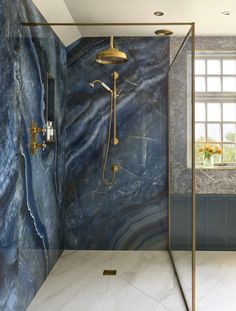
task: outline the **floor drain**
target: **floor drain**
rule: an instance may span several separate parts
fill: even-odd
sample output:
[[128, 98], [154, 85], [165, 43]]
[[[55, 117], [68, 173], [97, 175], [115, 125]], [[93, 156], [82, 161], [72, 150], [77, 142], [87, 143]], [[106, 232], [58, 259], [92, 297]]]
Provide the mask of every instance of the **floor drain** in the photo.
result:
[[112, 276], [117, 274], [117, 271], [115, 270], [104, 270], [103, 273], [104, 276]]

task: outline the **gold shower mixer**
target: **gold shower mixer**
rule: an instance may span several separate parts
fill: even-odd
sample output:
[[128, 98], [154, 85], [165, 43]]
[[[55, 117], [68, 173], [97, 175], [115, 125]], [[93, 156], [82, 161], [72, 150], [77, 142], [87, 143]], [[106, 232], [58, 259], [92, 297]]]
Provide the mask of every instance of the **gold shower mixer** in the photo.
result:
[[44, 136], [46, 132], [45, 128], [38, 128], [35, 122], [32, 121], [30, 129], [31, 137], [30, 150], [32, 155], [36, 155], [35, 154], [38, 148], [43, 150], [46, 148], [46, 144], [44, 140], [42, 143], [37, 143], [37, 134], [42, 134]]

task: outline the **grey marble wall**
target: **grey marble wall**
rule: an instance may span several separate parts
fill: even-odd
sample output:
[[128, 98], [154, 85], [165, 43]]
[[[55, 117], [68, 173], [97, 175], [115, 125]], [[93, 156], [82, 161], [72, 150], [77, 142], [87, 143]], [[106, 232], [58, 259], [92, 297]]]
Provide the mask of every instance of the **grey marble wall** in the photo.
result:
[[[0, 144], [1, 148], [0, 159], [0, 200], [1, 204], [0, 213], [0, 310], [5, 311], [25, 310], [60, 255], [61, 249], [63, 212], [61, 206], [64, 169], [63, 128], [62, 129], [65, 101], [66, 49], [49, 28], [22, 28], [19, 22], [30, 20], [43, 20], [31, 1], [27, 0], [23, 1], [15, 0], [10, 1], [2, 0], [0, 4], [0, 19], [2, 24], [0, 36], [0, 61], [1, 73], [0, 94], [1, 102], [0, 109], [1, 127]], [[58, 141], [47, 148], [45, 152], [39, 151], [33, 158], [29, 152], [29, 129], [32, 119], [41, 127], [45, 122], [45, 86], [47, 71], [55, 77], [56, 83], [55, 117]]]
[[[187, 56], [182, 53], [182, 56], [178, 58], [176, 63], [172, 71], [172, 77], [174, 81], [172, 85], [173, 89], [171, 104], [172, 104], [170, 113], [172, 121], [170, 127], [173, 144], [172, 152], [170, 152], [170, 162], [174, 163], [172, 167], [171, 189], [172, 193], [179, 194], [191, 193], [191, 171], [187, 169], [187, 135], [188, 131], [187, 126], [187, 101], [188, 97], [187, 93]], [[196, 192], [200, 194], [235, 194], [236, 176], [236, 170], [221, 169], [196, 169]], [[201, 50], [236, 51], [236, 37], [196, 37], [196, 50]], [[171, 51], [176, 51], [177, 47], [179, 47], [183, 38], [172, 38], [171, 43]], [[186, 53], [190, 48], [185, 48]]]
[[[127, 63], [115, 66], [98, 65], [95, 61], [96, 52], [108, 47], [109, 38], [85, 38], [72, 45], [68, 50], [68, 79], [66, 158], [65, 230], [64, 237], [64, 249], [166, 249], [167, 243], [167, 125], [168, 85], [167, 74], [169, 63], [169, 40], [158, 38], [115, 38], [116, 45], [121, 49], [127, 52], [129, 59]], [[111, 86], [112, 82], [111, 75], [114, 69], [120, 73], [117, 89], [122, 91], [121, 95], [118, 100], [117, 111], [119, 145], [111, 146], [108, 164], [108, 172], [112, 163], [118, 163], [120, 168], [116, 181], [112, 187], [106, 187], [101, 183], [102, 165], [102, 155], [107, 133], [110, 95], [99, 86], [93, 89], [89, 87], [88, 83], [98, 78]]]

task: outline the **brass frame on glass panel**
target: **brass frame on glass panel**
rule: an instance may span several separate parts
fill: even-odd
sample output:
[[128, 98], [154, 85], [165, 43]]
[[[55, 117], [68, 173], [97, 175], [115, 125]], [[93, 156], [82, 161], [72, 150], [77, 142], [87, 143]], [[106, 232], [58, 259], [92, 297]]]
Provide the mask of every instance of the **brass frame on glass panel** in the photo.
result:
[[[192, 231], [192, 289], [192, 311], [196, 311], [196, 223], [195, 225], [196, 217], [196, 201], [195, 178], [195, 123], [195, 68], [195, 23], [191, 23], [191, 27], [184, 39], [170, 66], [169, 70], [171, 69], [179, 55], [182, 51], [184, 47], [187, 40], [191, 34], [191, 57], [192, 61], [191, 66], [191, 103], [192, 115], [191, 113], [192, 121], [192, 128], [191, 126], [192, 134], [191, 149], [192, 155], [191, 159], [192, 163], [192, 215], [191, 219]], [[171, 230], [170, 205], [170, 157], [168, 156], [169, 165], [168, 166], [168, 215], [169, 213], [168, 222], [168, 226], [169, 230], [168, 237], [169, 235], [168, 244], [168, 249], [172, 264], [174, 268], [177, 279], [184, 301], [187, 310], [190, 310], [181, 284], [173, 257], [171, 251], [171, 235], [170, 228]], [[170, 138], [169, 141], [169, 145], [168, 150], [170, 150]], [[170, 118], [168, 114], [168, 121]], [[168, 113], [169, 115], [169, 108]], [[169, 126], [168, 129], [169, 132]]]
[[196, 309], [196, 200], [195, 177], [195, 124], [195, 48], [195, 24], [194, 22], [191, 28], [192, 28], [192, 307], [193, 311], [197, 310]]
[[[35, 22], [22, 22], [21, 25], [24, 26], [28, 26], [32, 27], [36, 26], [78, 26], [82, 27], [119, 26], [182, 26], [190, 26], [190, 29], [184, 39], [169, 68], [170, 69], [174, 63], [174, 62], [183, 49], [187, 39], [191, 33], [191, 39], [192, 47], [191, 51], [192, 59], [192, 72], [191, 76], [192, 80], [192, 90], [191, 88], [192, 94], [191, 102], [192, 104], [192, 220], [192, 285], [192, 311], [196, 311], [196, 268], [195, 266], [196, 262], [195, 258], [196, 254], [196, 245], [195, 220], [196, 216], [195, 197], [195, 136], [195, 94], [195, 85], [194, 81], [195, 71], [195, 22], [163, 23], [78, 23], [73, 23]], [[168, 165], [168, 177], [169, 181], [168, 188], [168, 222], [169, 226], [168, 231], [168, 251], [173, 268], [182, 294], [185, 305], [187, 310], [189, 310], [184, 292], [181, 284], [175, 264], [170, 250], [170, 225], [171, 227], [170, 218], [170, 178], [169, 180], [170, 172], [170, 165]], [[169, 131], [169, 125], [168, 128]]]

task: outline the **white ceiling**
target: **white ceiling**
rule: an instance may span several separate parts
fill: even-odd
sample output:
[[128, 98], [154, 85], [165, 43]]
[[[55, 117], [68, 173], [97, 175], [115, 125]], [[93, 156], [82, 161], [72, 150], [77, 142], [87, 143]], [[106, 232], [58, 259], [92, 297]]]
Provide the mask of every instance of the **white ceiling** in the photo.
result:
[[[71, 23], [75, 22], [74, 21], [64, 1], [65, 0], [33, 0], [34, 4], [38, 7], [39, 10], [48, 22], [52, 21], [55, 22], [61, 22], [65, 21]], [[81, 37], [81, 35], [78, 28], [76, 27], [61, 27], [56, 26], [58, 27], [52, 27], [56, 33], [65, 45], [67, 46], [76, 40]]]
[[[33, 0], [48, 22], [89, 22], [93, 23], [106, 22], [192, 22], [196, 22], [196, 35], [225, 36], [232, 36], [236, 35], [236, 0], [145, 0], [121, 0], [117, 1], [105, 0]], [[81, 36], [108, 36], [112, 34], [116, 35], [139, 36], [143, 35], [151, 36], [157, 27], [144, 27], [61, 27], [54, 27], [55, 31], [66, 45], [70, 44]], [[187, 27], [181, 28], [166, 26], [158, 28], [167, 28], [173, 30], [175, 35], [186, 34]], [[154, 11], [162, 11], [166, 15], [159, 17], [153, 15]], [[230, 16], [225, 16], [220, 13], [223, 11], [231, 11]]]

